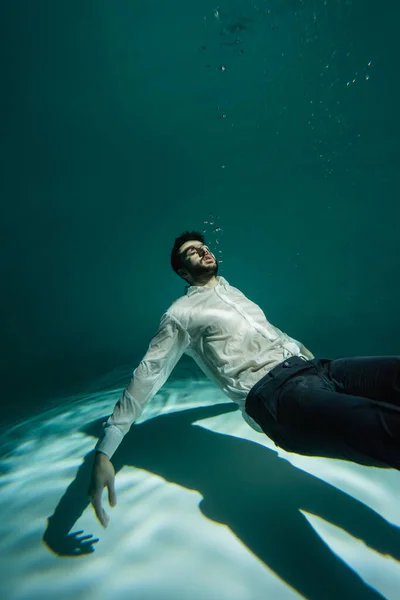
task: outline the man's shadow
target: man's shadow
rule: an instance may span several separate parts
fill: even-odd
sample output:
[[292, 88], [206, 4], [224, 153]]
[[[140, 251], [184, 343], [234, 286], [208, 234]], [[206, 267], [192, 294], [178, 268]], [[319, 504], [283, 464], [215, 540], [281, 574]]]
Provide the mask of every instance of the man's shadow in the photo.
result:
[[[112, 461], [117, 472], [125, 465], [147, 470], [185, 488], [198, 491], [203, 497], [199, 505], [203, 514], [213, 521], [225, 524], [250, 551], [284, 581], [307, 599], [375, 600], [384, 598], [369, 586], [321, 540], [299, 509], [313, 514], [339, 527], [377, 551], [400, 560], [400, 529], [389, 523], [366, 505], [331, 485], [293, 466], [274, 451], [254, 442], [223, 434], [216, 433], [192, 424], [197, 421], [237, 410], [233, 403], [225, 403], [161, 415], [140, 424], [133, 425], [130, 433], [125, 437]], [[80, 539], [77, 533], [69, 533], [89, 503], [87, 494], [94, 455], [92, 450], [85, 458], [74, 481], [70, 484], [52, 516], [48, 520], [48, 526], [43, 538], [48, 547], [61, 556], [77, 556], [93, 551], [93, 541], [90, 535]], [[85, 433], [99, 438], [102, 419], [85, 428]]]

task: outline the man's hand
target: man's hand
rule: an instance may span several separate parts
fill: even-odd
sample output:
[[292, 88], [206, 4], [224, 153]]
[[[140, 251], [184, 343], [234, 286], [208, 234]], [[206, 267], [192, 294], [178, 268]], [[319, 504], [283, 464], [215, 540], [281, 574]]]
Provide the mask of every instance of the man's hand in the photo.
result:
[[305, 356], [310, 360], [314, 359], [316, 357], [302, 344], [300, 349], [300, 353]]
[[90, 486], [88, 492], [90, 501], [94, 509], [96, 516], [104, 528], [106, 528], [109, 521], [109, 517], [103, 508], [101, 502], [103, 489], [107, 486], [108, 492], [108, 498], [110, 506], [114, 507], [116, 505], [115, 478], [115, 473], [113, 465], [107, 456], [101, 452], [96, 452], [92, 473]]

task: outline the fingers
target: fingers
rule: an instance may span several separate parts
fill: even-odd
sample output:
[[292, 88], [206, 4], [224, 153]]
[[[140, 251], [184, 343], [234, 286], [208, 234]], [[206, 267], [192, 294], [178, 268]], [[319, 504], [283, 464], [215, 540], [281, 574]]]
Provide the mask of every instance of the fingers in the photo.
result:
[[102, 507], [101, 500], [101, 492], [97, 492], [91, 496], [91, 503], [94, 509], [96, 515], [99, 521], [104, 528], [106, 528], [108, 524], [109, 520], [109, 517]]
[[115, 489], [115, 485], [114, 481], [112, 481], [107, 484], [108, 492], [108, 497], [109, 503], [112, 507], [116, 506], [117, 501]]

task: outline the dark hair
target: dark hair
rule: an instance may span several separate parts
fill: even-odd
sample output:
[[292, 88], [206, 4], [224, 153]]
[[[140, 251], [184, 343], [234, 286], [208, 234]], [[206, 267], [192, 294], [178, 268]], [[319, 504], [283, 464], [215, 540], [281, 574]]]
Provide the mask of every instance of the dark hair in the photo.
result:
[[204, 236], [201, 232], [197, 231], [186, 231], [176, 238], [173, 248], [171, 252], [171, 265], [173, 270], [178, 274], [178, 270], [184, 267], [179, 252], [180, 247], [186, 242], [190, 240], [195, 240], [199, 241], [204, 244], [205, 240]]

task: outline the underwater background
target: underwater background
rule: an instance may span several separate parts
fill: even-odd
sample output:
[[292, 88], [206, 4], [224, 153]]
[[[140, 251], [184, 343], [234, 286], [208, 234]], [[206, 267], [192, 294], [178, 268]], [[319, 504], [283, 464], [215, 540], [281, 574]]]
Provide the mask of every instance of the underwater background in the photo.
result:
[[[399, 354], [399, 110], [398, 4], [388, 0], [252, 0], [200, 1], [22, 0], [0, 2], [1, 111], [0, 256], [2, 291], [0, 296], [1, 368], [0, 595], [7, 600], [134, 598], [140, 600], [214, 600], [400, 598], [400, 474], [334, 460], [304, 457], [282, 452], [265, 436], [252, 431], [227, 399], [188, 358], [183, 358], [164, 387], [149, 404], [115, 455], [118, 502], [106, 531], [97, 522], [86, 496], [91, 454], [104, 422], [145, 351], [163, 313], [186, 287], [169, 266], [173, 239], [187, 229], [200, 229], [220, 262], [219, 274], [261, 306], [270, 321], [320, 357]], [[73, 533], [82, 530], [100, 542], [82, 541]]]

